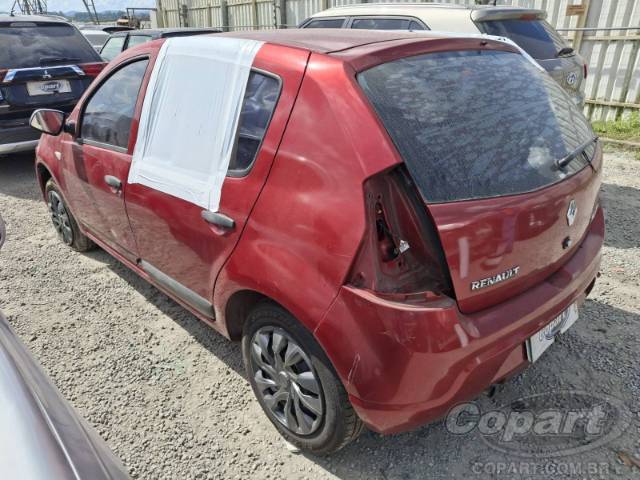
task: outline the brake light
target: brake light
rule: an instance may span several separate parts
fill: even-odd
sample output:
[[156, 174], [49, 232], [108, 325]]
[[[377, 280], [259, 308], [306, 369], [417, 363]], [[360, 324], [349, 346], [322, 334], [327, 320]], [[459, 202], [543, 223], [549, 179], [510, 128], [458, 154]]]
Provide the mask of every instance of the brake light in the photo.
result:
[[90, 63], [80, 64], [79, 66], [87, 76], [95, 77], [103, 70], [106, 65], [103, 61], [99, 63]]
[[587, 63], [583, 64], [583, 78], [586, 79], [587, 77], [587, 64], [585, 64]]
[[538, 17], [538, 15], [536, 14], [523, 14], [518, 18], [521, 20], [536, 20]]
[[353, 286], [366, 289], [398, 301], [409, 301], [436, 298], [442, 294], [452, 296], [453, 292], [440, 241], [434, 226], [414, 185], [405, 169], [401, 166], [368, 179], [364, 185], [366, 216], [367, 226], [363, 241], [347, 282]]
[[0, 82], [1, 84], [5, 76], [8, 71], [7, 69], [0, 69]]

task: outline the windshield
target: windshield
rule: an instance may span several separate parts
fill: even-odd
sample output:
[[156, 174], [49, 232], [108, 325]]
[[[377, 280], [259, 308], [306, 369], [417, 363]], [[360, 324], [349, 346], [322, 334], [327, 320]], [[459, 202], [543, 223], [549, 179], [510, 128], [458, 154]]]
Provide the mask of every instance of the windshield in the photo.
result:
[[493, 197], [527, 192], [553, 184], [582, 169], [589, 162], [580, 154], [562, 170], [555, 163], [594, 136], [590, 125], [571, 99], [550, 76], [519, 54], [501, 51], [457, 51], [414, 56], [379, 65], [359, 74], [358, 80], [404, 160], [424, 198], [430, 202], [442, 202]]
[[487, 34], [506, 37], [511, 39], [535, 59], [543, 60], [556, 58], [559, 51], [568, 46], [559, 34], [546, 21], [541, 20], [503, 19], [505, 20], [482, 21], [477, 24], [483, 32]]
[[20, 22], [0, 24], [0, 68], [25, 68], [69, 64], [99, 62], [100, 58], [84, 37], [73, 27], [68, 24]]

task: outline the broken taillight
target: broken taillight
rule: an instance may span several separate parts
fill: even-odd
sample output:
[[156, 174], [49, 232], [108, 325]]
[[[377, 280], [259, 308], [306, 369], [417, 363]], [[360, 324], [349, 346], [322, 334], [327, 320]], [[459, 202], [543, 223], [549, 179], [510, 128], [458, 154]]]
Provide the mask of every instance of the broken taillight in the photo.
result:
[[405, 168], [401, 166], [368, 179], [364, 185], [366, 219], [367, 225], [363, 241], [351, 271], [348, 284], [403, 301], [415, 298], [428, 298], [444, 294], [452, 296], [453, 292], [440, 241], [432, 221], [416, 189]]

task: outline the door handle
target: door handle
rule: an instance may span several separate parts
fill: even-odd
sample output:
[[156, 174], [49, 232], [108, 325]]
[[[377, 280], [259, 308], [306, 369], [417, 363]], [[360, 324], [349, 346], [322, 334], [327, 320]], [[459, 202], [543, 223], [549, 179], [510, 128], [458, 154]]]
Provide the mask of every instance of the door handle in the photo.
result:
[[120, 191], [122, 187], [122, 183], [120, 179], [111, 175], [105, 175], [104, 178], [105, 183], [117, 191]]
[[230, 229], [235, 228], [235, 221], [231, 218], [221, 213], [208, 211], [209, 210], [203, 210], [201, 213], [202, 218], [207, 222], [223, 228]]

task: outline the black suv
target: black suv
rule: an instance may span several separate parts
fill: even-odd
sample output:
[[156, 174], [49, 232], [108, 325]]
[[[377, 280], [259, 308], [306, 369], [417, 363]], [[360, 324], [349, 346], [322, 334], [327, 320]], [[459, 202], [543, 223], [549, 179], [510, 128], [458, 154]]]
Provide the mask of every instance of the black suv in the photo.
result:
[[42, 16], [0, 14], [0, 155], [23, 151], [34, 150], [40, 134], [29, 127], [29, 121], [32, 111], [44, 107], [70, 112], [80, 96], [106, 64], [76, 28], [61, 18]]

